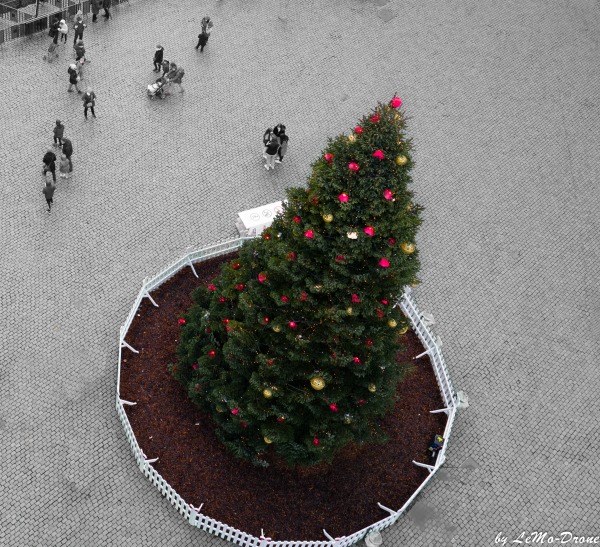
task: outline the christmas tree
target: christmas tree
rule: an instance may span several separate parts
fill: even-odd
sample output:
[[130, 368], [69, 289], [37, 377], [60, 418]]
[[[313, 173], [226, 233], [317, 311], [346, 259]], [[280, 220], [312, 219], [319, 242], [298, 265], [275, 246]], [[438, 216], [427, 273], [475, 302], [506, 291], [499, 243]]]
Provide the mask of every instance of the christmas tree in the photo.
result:
[[400, 371], [394, 360], [408, 323], [395, 303], [404, 286], [416, 282], [418, 259], [414, 242], [422, 208], [414, 203], [408, 185], [411, 181], [411, 142], [404, 137], [405, 122], [398, 96], [388, 104], [380, 104], [347, 135], [330, 139], [322, 156], [313, 165], [307, 188], [289, 188], [284, 210], [260, 237], [244, 243], [237, 258], [223, 266], [221, 275], [209, 285], [194, 290], [194, 304], [187, 312], [178, 349], [178, 363], [169, 366], [173, 375], [185, 385], [191, 399], [213, 417], [219, 439], [238, 457], [248, 459], [257, 465], [268, 465], [265, 456], [272, 449], [291, 466], [329, 462], [347, 443], [385, 442], [377, 421], [393, 407]]

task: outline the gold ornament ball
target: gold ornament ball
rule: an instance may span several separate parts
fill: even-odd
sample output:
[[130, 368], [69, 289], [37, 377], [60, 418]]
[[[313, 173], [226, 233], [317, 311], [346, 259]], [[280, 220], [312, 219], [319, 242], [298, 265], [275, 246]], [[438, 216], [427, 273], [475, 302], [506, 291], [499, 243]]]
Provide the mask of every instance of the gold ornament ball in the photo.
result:
[[266, 444], [271, 444], [273, 441], [266, 436], [264, 436], [263, 439]]
[[407, 242], [403, 242], [400, 247], [404, 253], [408, 255], [414, 253], [416, 249], [416, 246], [412, 243]]
[[397, 155], [396, 161], [397, 165], [402, 166], [403, 166], [408, 162], [408, 158], [407, 157], [403, 155], [399, 155], [398, 157]]
[[348, 136], [348, 140], [352, 143], [354, 143], [356, 140], [356, 136], [352, 133]]
[[269, 399], [273, 397], [273, 393], [271, 389], [266, 388], [266, 389], [263, 390], [263, 396], [267, 399]]
[[216, 405], [216, 407], [215, 407], [218, 413], [219, 412], [221, 413], [224, 412], [224, 409], [222, 405]]
[[399, 113], [397, 112], [394, 113], [394, 118], [395, 120], [399, 120], [401, 117]]
[[327, 223], [328, 223], [332, 222], [334, 218], [332, 214], [328, 213], [324, 214], [323, 215], [323, 220]]
[[318, 391], [323, 389], [325, 387], [325, 383], [322, 377], [314, 377], [310, 379], [310, 383], [312, 388]]
[[272, 328], [274, 332], [279, 333], [281, 329], [280, 326], [276, 325], [275, 324]]
[[407, 326], [403, 328], [399, 331], [398, 335], [403, 335], [407, 333], [409, 329], [409, 327]]
[[348, 307], [346, 310], [347, 315], [351, 316], [353, 314], [353, 310], [352, 307]]
[[376, 392], [377, 388], [375, 384], [372, 383], [368, 385], [368, 388], [369, 392], [374, 393]]
[[315, 285], [314, 288], [315, 290], [319, 290], [323, 288], [323, 285]]
[[397, 324], [396, 320], [392, 319], [389, 319], [387, 323], [389, 327], [394, 328], [398, 325]]
[[347, 413], [344, 417], [344, 422], [345, 424], [349, 424], [352, 423], [352, 417], [348, 414]]

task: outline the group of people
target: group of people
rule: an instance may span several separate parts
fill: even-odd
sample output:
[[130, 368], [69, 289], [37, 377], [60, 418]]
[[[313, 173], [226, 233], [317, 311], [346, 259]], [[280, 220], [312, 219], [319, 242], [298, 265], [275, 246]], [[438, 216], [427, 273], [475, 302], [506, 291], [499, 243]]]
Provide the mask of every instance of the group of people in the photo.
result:
[[287, 152], [287, 149], [289, 138], [286, 133], [286, 128], [284, 124], [279, 124], [272, 128], [268, 128], [263, 135], [264, 150], [263, 155], [266, 161], [264, 166], [267, 171], [275, 168], [275, 163], [282, 163], [284, 157]]
[[151, 97], [156, 96], [164, 98], [167, 87], [171, 84], [178, 84], [180, 88], [180, 92], [184, 91], [182, 85], [182, 79], [185, 74], [183, 67], [178, 67], [175, 62], [170, 62], [164, 58], [164, 49], [161, 45], [157, 45], [154, 56], [154, 72], [162, 72], [162, 76], [157, 79], [154, 84], [148, 85], [148, 93]]
[[[56, 124], [53, 130], [54, 138], [54, 147], [61, 151], [61, 156], [59, 162], [59, 173], [61, 178], [69, 179], [71, 173], [73, 169], [71, 157], [73, 153], [73, 147], [70, 139], [64, 137], [64, 133], [65, 127], [60, 120], [56, 120]], [[56, 167], [57, 157], [52, 148], [49, 148], [43, 157], [43, 173], [46, 178], [46, 182], [42, 192], [45, 197], [47, 205], [47, 213], [51, 215], [51, 208], [53, 201], [53, 197], [56, 186]]]

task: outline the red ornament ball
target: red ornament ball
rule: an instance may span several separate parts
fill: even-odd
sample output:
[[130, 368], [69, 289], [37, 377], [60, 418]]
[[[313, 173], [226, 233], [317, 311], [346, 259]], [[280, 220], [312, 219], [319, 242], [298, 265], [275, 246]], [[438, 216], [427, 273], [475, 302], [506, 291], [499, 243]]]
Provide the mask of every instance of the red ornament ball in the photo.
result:
[[326, 153], [324, 156], [325, 160], [330, 164], [331, 164], [334, 158], [334, 155], [329, 153]]
[[239, 409], [235, 408], [236, 409], [232, 409], [231, 412], [233, 415], [237, 415], [239, 413]]
[[243, 291], [245, 289], [245, 285], [243, 284], [239, 284], [235, 286], [235, 289], [239, 291]]
[[295, 253], [291, 252], [289, 252], [288, 254], [287, 252], [286, 258], [290, 261], [295, 261]]
[[219, 299], [219, 303], [220, 301], [221, 303], [225, 302], [225, 297], [220, 297]]
[[320, 445], [320, 442], [317, 437], [313, 438], [313, 444], [317, 446]]
[[361, 126], [357, 126], [354, 131], [357, 133], [362, 134], [363, 132], [363, 128]]
[[198, 364], [196, 363], [195, 362], [192, 366], [193, 370], [196, 370], [198, 368]]
[[335, 262], [343, 262], [345, 261], [345, 257], [342, 255], [337, 255], [335, 260], [337, 261]]
[[338, 197], [339, 201], [344, 203], [349, 201], [349, 198], [348, 194], [344, 193], [341, 193]]
[[394, 238], [389, 238], [388, 240], [388, 244], [391, 246], [395, 245], [396, 241]]
[[215, 357], [216, 353], [215, 350], [210, 350], [208, 353], [209, 357]]
[[289, 327], [292, 329], [296, 329], [297, 328], [297, 324], [293, 321], [290, 321], [289, 323]]
[[383, 191], [383, 194], [385, 199], [388, 200], [392, 200], [393, 198], [393, 194], [391, 190], [387, 189]]
[[359, 170], [359, 167], [357, 163], [355, 162], [350, 162], [348, 165], [348, 167], [350, 170], [357, 171]]
[[302, 302], [306, 301], [307, 299], [307, 293], [303, 292], [301, 295], [299, 300]]
[[293, 219], [294, 222], [299, 223], [301, 222], [301, 218], [299, 216], [295, 216]]
[[179, 319], [178, 320], [178, 324], [182, 325], [186, 323], [185, 319], [181, 318]]
[[383, 160], [384, 158], [384, 154], [381, 149], [380, 151], [379, 149], [373, 153], [373, 157], [378, 158], [376, 159]]
[[373, 114], [370, 118], [370, 121], [374, 123], [376, 123], [380, 121], [380, 115], [376, 113], [377, 114]]
[[390, 262], [385, 258], [382, 258], [379, 262], [379, 266], [381, 266], [383, 268], [387, 268], [390, 266]]
[[234, 262], [232, 265], [232, 268], [235, 270], [239, 269], [241, 266], [242, 265], [238, 262]]
[[281, 298], [281, 300], [285, 303], [289, 302], [289, 298], [287, 296], [283, 295]]
[[362, 362], [360, 358], [356, 356], [353, 358], [353, 362], [357, 364], [362, 364]]
[[207, 286], [207, 289], [210, 291], [216, 291], [216, 286], [212, 284], [211, 284]]
[[402, 100], [398, 97], [395, 96], [391, 101], [390, 104], [391, 107], [395, 108], [399, 108], [402, 104]]
[[370, 226], [368, 226], [363, 229], [364, 233], [365, 233], [371, 237], [375, 236], [374, 235], [374, 228]]
[[352, 303], [360, 303], [360, 299], [358, 295], [353, 293], [351, 299]]
[[314, 237], [314, 233], [312, 229], [308, 229], [304, 234], [304, 236], [310, 239], [313, 239]]
[[338, 408], [336, 404], [334, 403], [329, 406], [329, 408], [334, 412], [338, 412]]
[[259, 282], [262, 283], [265, 281], [266, 281], [267, 277], [266, 273], [262, 272], [260, 272], [257, 277]]

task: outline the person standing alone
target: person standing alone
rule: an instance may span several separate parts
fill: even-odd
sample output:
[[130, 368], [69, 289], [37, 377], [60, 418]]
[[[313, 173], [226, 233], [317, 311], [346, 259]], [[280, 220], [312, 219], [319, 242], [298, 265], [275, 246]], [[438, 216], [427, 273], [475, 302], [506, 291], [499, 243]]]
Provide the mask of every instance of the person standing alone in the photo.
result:
[[94, 111], [96, 96], [92, 89], [88, 87], [86, 92], [82, 98], [84, 105], [84, 116], [87, 121], [88, 118], [87, 113], [89, 108], [91, 111], [93, 118], [97, 118]]
[[78, 40], [83, 40], [84, 29], [88, 26], [84, 24], [81, 11], [78, 11], [76, 15], [74, 27], [73, 26], [75, 34], [73, 45], [75, 47]]
[[74, 84], [78, 93], [83, 93], [78, 87], [78, 82], [80, 78], [78, 74], [77, 65], [75, 64], [71, 64], [68, 69], [69, 77], [69, 81], [70, 83], [67, 91], [72, 93], [72, 87]]
[[70, 139], [66, 138], [63, 138], [63, 145], [62, 149], [63, 153], [67, 158], [69, 161], [69, 173], [72, 172], [73, 168], [72, 164], [71, 157], [73, 153], [73, 147], [71, 142]]
[[111, 6], [111, 0], [103, 0], [102, 6], [105, 12], [104, 17], [106, 22], [111, 16], [109, 10]]
[[211, 33], [213, 27], [213, 23], [209, 16], [205, 16], [201, 22], [201, 32], [198, 36], [199, 39], [196, 48], [196, 50], [199, 46], [202, 53], [205, 46], [206, 46]]

